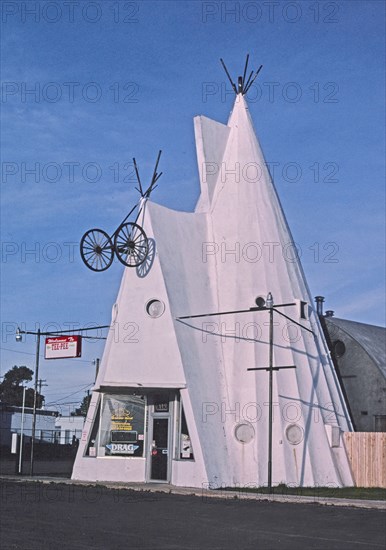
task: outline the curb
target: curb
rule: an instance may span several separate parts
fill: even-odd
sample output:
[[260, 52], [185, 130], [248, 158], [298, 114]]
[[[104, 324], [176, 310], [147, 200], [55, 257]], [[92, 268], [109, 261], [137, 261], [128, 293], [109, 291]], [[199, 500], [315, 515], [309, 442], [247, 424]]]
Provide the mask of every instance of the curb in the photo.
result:
[[203, 499], [213, 499], [249, 501], [265, 501], [282, 503], [305, 504], [350, 507], [370, 509], [381, 509], [386, 510], [386, 501], [326, 497], [312, 496], [267, 494], [236, 491], [213, 490], [184, 487], [179, 487], [167, 484], [146, 483], [135, 483], [125, 484], [118, 482], [90, 482], [57, 477], [41, 476], [27, 477], [11, 475], [0, 475], [0, 481], [8, 481], [18, 483], [35, 483], [52, 484], [50, 483], [92, 487], [104, 487], [108, 489], [161, 493], [199, 497]]

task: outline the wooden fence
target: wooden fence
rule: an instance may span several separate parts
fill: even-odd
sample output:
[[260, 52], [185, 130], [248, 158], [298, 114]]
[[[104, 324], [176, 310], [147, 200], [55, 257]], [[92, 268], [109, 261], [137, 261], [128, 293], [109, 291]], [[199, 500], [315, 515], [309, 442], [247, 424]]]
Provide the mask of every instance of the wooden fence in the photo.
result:
[[351, 466], [353, 476], [356, 486], [361, 487], [381, 487], [386, 488], [386, 433], [382, 432], [344, 432], [344, 443]]

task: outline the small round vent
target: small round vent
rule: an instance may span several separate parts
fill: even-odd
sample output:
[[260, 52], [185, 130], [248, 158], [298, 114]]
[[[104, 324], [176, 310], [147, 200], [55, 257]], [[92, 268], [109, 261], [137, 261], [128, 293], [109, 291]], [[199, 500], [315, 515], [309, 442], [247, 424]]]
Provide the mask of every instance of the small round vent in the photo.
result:
[[286, 437], [289, 443], [293, 445], [297, 445], [303, 441], [304, 436], [304, 432], [303, 428], [296, 424], [290, 424], [286, 429]]
[[255, 432], [254, 428], [251, 424], [247, 423], [240, 423], [242, 424], [238, 424], [235, 428], [235, 436], [237, 440], [241, 443], [245, 444], [248, 443], [253, 440], [255, 436]]

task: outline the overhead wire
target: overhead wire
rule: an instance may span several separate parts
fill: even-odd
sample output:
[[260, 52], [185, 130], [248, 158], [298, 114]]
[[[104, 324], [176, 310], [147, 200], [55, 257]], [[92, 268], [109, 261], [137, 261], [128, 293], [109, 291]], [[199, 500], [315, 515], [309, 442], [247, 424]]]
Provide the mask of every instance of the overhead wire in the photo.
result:
[[[15, 353], [24, 354], [34, 356], [36, 356], [36, 354], [31, 352], [26, 352], [24, 351], [11, 349], [3, 347], [0, 347], [1, 350], [7, 351]], [[91, 363], [94, 361], [92, 360], [88, 360], [76, 358], [71, 358], [74, 359], [78, 362]], [[45, 359], [44, 355], [42, 354], [38, 355], [41, 359]]]
[[93, 382], [82, 387], [81, 389], [71, 393], [64, 397], [52, 402], [49, 402], [45, 403], [46, 406], [54, 404], [63, 404], [59, 402], [78, 393], [79, 393], [87, 388], [89, 388], [94, 385], [93, 384]]

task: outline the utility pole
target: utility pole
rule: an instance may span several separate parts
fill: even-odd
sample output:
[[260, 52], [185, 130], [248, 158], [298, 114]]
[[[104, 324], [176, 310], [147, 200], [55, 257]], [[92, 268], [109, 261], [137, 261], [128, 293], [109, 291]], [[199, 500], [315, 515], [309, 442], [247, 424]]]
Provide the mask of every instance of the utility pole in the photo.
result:
[[[310, 329], [281, 312], [278, 308], [283, 308], [298, 305], [297, 302], [287, 303], [274, 305], [272, 293], [268, 292], [266, 300], [259, 297], [256, 300], [256, 307], [252, 307], [248, 309], [220, 312], [181, 316], [175, 319], [179, 321], [190, 319], [206, 317], [253, 312], [260, 312], [269, 311], [269, 359], [267, 367], [257, 367], [247, 368], [247, 371], [259, 371], [263, 370], [269, 372], [269, 409], [268, 432], [268, 457], [267, 462], [268, 476], [268, 487], [269, 493], [273, 493], [272, 482], [272, 443], [273, 421], [273, 371], [278, 371], [282, 369], [292, 369], [297, 367], [295, 365], [283, 366], [274, 366], [274, 335], [273, 328], [274, 324], [273, 319], [274, 313], [279, 315], [289, 320], [294, 324], [307, 331], [315, 337], [315, 333]], [[300, 314], [300, 318], [306, 318], [303, 310], [307, 302], [300, 302], [301, 309]]]
[[31, 442], [30, 467], [30, 476], [33, 476], [34, 456], [34, 444], [36, 428], [36, 419], [37, 397], [38, 375], [39, 368], [40, 346], [40, 342], [41, 332], [39, 327], [36, 334], [37, 338], [36, 354], [35, 371], [34, 390], [33, 413], [32, 433]]
[[[296, 365], [286, 366], [274, 366], [273, 356], [274, 346], [274, 334], [273, 329], [274, 325], [273, 318], [274, 312], [281, 313], [274, 309], [272, 293], [269, 291], [267, 298], [265, 307], [260, 309], [268, 310], [269, 314], [269, 358], [268, 367], [247, 368], [248, 371], [257, 371], [264, 370], [269, 372], [269, 409], [268, 432], [268, 462], [267, 466], [268, 472], [268, 490], [271, 495], [273, 491], [272, 484], [272, 464], [273, 448], [272, 444], [273, 434], [273, 371], [277, 371], [284, 369], [296, 368]], [[285, 307], [286, 303], [275, 307]], [[302, 327], [308, 330], [306, 327]], [[291, 320], [297, 324], [295, 321]]]
[[269, 430], [268, 453], [268, 487], [271, 494], [272, 488], [272, 437], [273, 415], [273, 301], [271, 297], [272, 303], [269, 308]]
[[30, 464], [30, 476], [33, 476], [34, 458], [34, 444], [36, 428], [36, 419], [37, 397], [39, 369], [40, 347], [40, 340], [41, 336], [51, 336], [72, 333], [79, 333], [86, 332], [90, 330], [96, 330], [104, 328], [110, 328], [110, 325], [100, 325], [102, 326], [88, 327], [78, 329], [61, 331], [47, 332], [42, 332], [39, 327], [37, 331], [32, 331], [22, 330], [18, 327], [16, 331], [15, 338], [17, 342], [22, 342], [22, 335], [36, 335], [36, 352], [35, 367], [34, 390], [33, 413], [31, 445]]
[[41, 407], [39, 408], [42, 408], [44, 399], [43, 400], [41, 392], [43, 386], [48, 386], [48, 384], [44, 383], [48, 380], [44, 379], [39, 379], [38, 384], [39, 388], [38, 392], [41, 399], [42, 398], [41, 403]]
[[95, 366], [95, 383], [96, 381], [98, 376], [100, 363], [100, 359], [98, 358], [96, 358], [93, 362]]
[[25, 412], [25, 404], [26, 386], [23, 385], [23, 389], [22, 410], [21, 426], [20, 437], [19, 458], [18, 470], [19, 476], [22, 472], [22, 467], [23, 445], [24, 426]]

